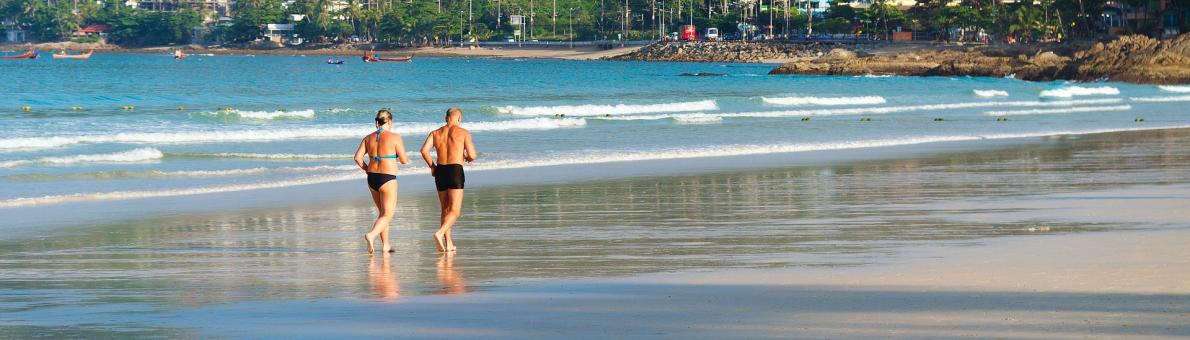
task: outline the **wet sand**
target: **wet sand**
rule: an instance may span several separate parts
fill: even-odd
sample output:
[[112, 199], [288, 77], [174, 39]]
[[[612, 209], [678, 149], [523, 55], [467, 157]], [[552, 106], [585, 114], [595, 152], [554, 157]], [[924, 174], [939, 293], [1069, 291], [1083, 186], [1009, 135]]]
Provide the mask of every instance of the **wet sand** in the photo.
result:
[[562, 181], [481, 186], [469, 191], [464, 216], [456, 232], [461, 253], [448, 258], [437, 255], [429, 238], [438, 205], [430, 195], [402, 194], [394, 229], [396, 255], [369, 257], [357, 239], [375, 215], [361, 200], [204, 212], [175, 212], [0, 239], [0, 338], [55, 337], [446, 337], [643, 337], [680, 338], [899, 337], [1125, 338], [1189, 336], [1190, 268], [1185, 243], [1190, 237], [1185, 207], [1190, 197], [1190, 129], [1128, 132], [1038, 139], [981, 149], [946, 149], [885, 159], [847, 159], [821, 163], [770, 164], [761, 169], [690, 170], [683, 174], [625, 173], [625, 177], [568, 184]]

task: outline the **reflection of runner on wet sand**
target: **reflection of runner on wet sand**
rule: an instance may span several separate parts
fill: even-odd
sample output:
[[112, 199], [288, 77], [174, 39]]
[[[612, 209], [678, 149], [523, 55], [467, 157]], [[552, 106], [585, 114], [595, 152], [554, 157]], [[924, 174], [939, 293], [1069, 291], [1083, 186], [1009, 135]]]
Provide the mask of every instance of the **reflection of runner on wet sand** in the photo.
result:
[[454, 255], [447, 253], [440, 256], [437, 262], [437, 271], [438, 277], [441, 287], [441, 293], [446, 294], [457, 294], [466, 292], [466, 288], [465, 283], [460, 273], [454, 269], [453, 265]]
[[391, 269], [390, 254], [385, 251], [379, 260], [375, 259], [370, 259], [368, 269], [368, 278], [376, 297], [382, 300], [394, 300], [400, 296], [400, 288], [395, 276]]

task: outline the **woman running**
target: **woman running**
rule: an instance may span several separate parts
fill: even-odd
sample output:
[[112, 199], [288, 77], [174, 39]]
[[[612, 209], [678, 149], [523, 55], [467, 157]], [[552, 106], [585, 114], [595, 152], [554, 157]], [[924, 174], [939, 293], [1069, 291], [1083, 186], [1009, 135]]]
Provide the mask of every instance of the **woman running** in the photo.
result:
[[389, 226], [395, 213], [396, 208], [398, 184], [396, 179], [397, 165], [394, 161], [399, 161], [401, 165], [408, 163], [402, 138], [399, 134], [392, 132], [392, 113], [386, 109], [380, 109], [377, 114], [375, 120], [377, 131], [364, 137], [356, 151], [354, 159], [357, 165], [367, 173], [367, 183], [373, 200], [377, 207], [379, 214], [370, 231], [364, 235], [369, 254], [374, 252], [374, 239], [379, 235], [383, 244], [383, 252], [393, 252], [389, 238]]

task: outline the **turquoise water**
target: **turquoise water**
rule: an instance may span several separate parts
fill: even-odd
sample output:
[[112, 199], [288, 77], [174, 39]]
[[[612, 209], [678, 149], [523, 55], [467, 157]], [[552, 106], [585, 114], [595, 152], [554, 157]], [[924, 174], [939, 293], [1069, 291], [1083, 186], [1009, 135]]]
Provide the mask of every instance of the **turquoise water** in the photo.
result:
[[[465, 127], [472, 129], [482, 154], [471, 170], [708, 156], [749, 155], [953, 141], [1189, 126], [1185, 105], [1190, 102], [1190, 86], [1157, 86], [1108, 83], [1025, 82], [1012, 79], [964, 78], [766, 76], [772, 65], [699, 63], [648, 63], [542, 60], [419, 58], [410, 63], [326, 65], [320, 56], [197, 56], [181, 62], [164, 55], [98, 54], [90, 60], [0, 61], [0, 209], [89, 201], [233, 191], [360, 179], [350, 159], [360, 137], [372, 131], [371, 118], [379, 107], [392, 108], [409, 150], [414, 151], [450, 106], [465, 110]], [[679, 77], [684, 72], [727, 73], [722, 77]], [[418, 161], [402, 168], [402, 173], [425, 171]]]

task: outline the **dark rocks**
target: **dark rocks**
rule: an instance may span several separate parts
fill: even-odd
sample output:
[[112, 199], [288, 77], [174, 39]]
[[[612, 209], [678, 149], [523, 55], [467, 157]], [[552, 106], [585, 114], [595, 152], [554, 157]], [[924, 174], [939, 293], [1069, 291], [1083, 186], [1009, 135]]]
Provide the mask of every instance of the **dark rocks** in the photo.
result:
[[833, 50], [819, 58], [786, 63], [771, 70], [770, 74], [857, 75], [868, 74], [888, 74], [922, 76], [978, 76], [1001, 77], [1012, 75], [1019, 79], [1041, 81], [1060, 79], [1084, 81], [1106, 80], [1139, 83], [1173, 84], [1190, 82], [1190, 34], [1184, 34], [1174, 39], [1161, 41], [1141, 36], [1126, 36], [1108, 43], [1097, 43], [1081, 50], [1060, 45], [1042, 48], [1047, 50], [1039, 50], [1035, 47], [992, 47], [959, 49], [925, 48], [912, 53], [849, 57], [844, 53]]
[[825, 54], [837, 45], [831, 44], [797, 44], [766, 42], [751, 42], [725, 41], [723, 42], [658, 42], [627, 54], [607, 58], [607, 60], [634, 61], [671, 61], [694, 62], [762, 62], [768, 60], [774, 60], [802, 58], [814, 58]]

